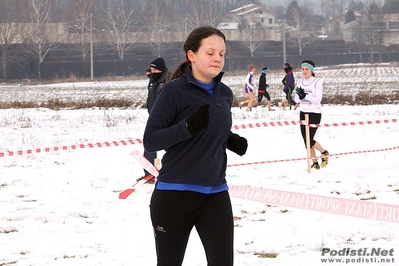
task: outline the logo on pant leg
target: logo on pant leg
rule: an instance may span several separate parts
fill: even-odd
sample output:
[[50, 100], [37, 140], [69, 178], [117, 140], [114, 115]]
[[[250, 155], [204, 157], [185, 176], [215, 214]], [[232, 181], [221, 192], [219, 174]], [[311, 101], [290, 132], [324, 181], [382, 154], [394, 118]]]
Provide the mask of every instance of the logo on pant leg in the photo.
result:
[[161, 226], [158, 226], [154, 229], [161, 232], [164, 232], [165, 234], [166, 230]]

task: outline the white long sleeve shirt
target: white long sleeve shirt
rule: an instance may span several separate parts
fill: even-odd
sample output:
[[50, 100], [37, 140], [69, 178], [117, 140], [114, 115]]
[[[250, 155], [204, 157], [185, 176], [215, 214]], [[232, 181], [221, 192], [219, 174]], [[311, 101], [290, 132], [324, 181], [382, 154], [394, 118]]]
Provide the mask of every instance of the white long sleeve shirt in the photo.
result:
[[323, 92], [323, 85], [321, 80], [312, 76], [310, 79], [300, 78], [297, 82], [297, 87], [302, 87], [307, 95], [304, 99], [300, 100], [298, 95], [295, 92], [295, 102], [300, 103], [300, 109], [302, 112], [315, 113], [321, 113], [321, 103]]

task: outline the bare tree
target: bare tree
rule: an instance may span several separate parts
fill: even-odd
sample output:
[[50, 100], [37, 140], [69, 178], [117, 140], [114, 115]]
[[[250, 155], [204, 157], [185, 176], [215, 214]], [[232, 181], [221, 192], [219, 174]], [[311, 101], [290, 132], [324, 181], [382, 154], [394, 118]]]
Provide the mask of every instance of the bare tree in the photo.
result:
[[367, 25], [364, 32], [365, 34], [365, 38], [370, 45], [370, 63], [374, 63], [374, 53], [373, 49], [374, 44], [378, 42], [378, 36], [376, 28], [377, 28], [377, 23], [376, 23], [378, 16], [377, 14], [380, 13], [378, 5], [372, 0], [369, 0], [365, 1], [367, 8]]
[[367, 28], [369, 28], [369, 23], [367, 17], [362, 15], [362, 16], [357, 18], [356, 21], [351, 22], [354, 24], [351, 28], [352, 36], [353, 40], [357, 42], [359, 45], [359, 58], [360, 62], [363, 62], [362, 47], [366, 39]]
[[[374, 29], [375, 33], [374, 35], [375, 41], [379, 46], [383, 46], [385, 42], [388, 38], [388, 31], [386, 27], [388, 17], [386, 14], [382, 14], [380, 9], [377, 14], [372, 14], [373, 20]], [[379, 55], [379, 62], [383, 61], [382, 60], [382, 54], [380, 50]]]
[[254, 56], [254, 52], [262, 45], [265, 43], [262, 32], [264, 31], [263, 27], [259, 24], [257, 22], [253, 17], [250, 21], [245, 20], [245, 19], [240, 22], [240, 27], [242, 34], [242, 39], [243, 39], [242, 43], [249, 49], [250, 55], [252, 57]]
[[53, 42], [51, 37], [54, 32], [48, 27], [51, 20], [52, 0], [26, 0], [26, 6], [22, 7], [26, 18], [31, 24], [31, 26], [27, 36], [27, 40], [30, 48], [29, 52], [33, 54], [38, 60], [38, 78], [41, 79], [41, 64], [44, 60], [49, 51], [58, 45], [54, 42]]
[[202, 1], [196, 1], [194, 2], [190, 2], [188, 6], [186, 13], [185, 11], [186, 18], [187, 30], [190, 31], [202, 25], [203, 25], [204, 21], [205, 21], [204, 14], [202, 7]]
[[328, 18], [328, 17], [335, 18], [340, 15], [344, 12], [344, 8], [343, 1], [341, 0], [322, 0], [318, 3], [321, 5], [321, 10], [322, 14], [321, 15]]
[[289, 35], [293, 38], [291, 40], [295, 42], [298, 46], [299, 52], [298, 50], [299, 55], [302, 55], [303, 48], [310, 43], [314, 41], [314, 37], [311, 33], [311, 29], [307, 23], [307, 16], [297, 4], [294, 0], [287, 12], [287, 16], [289, 19], [288, 24], [294, 27], [295, 31]]
[[[393, 21], [396, 14], [389, 13], [385, 13], [384, 9], [382, 5], [378, 6], [373, 2], [374, 7], [370, 9], [371, 22], [374, 30], [374, 42], [380, 46], [386, 45], [392, 43], [392, 40], [397, 39], [399, 34], [397, 31], [393, 30], [390, 21]], [[395, 6], [399, 9], [399, 1], [391, 2], [395, 5], [391, 8], [396, 10]], [[380, 49], [379, 54], [379, 62], [383, 61], [382, 60], [382, 54]]]
[[[147, 27], [148, 32], [143, 36], [147, 40], [151, 50], [153, 51], [156, 56], [161, 57], [163, 53], [167, 50], [170, 44], [168, 44], [167, 39], [166, 33], [170, 27], [168, 27], [169, 24], [168, 7], [165, 0], [149, 0], [146, 5], [146, 11], [144, 20]], [[168, 37], [171, 38], [171, 36]]]
[[82, 54], [82, 60], [85, 61], [87, 55], [90, 50], [90, 42], [88, 38], [87, 34], [90, 30], [89, 20], [91, 15], [91, 10], [95, 0], [73, 0], [72, 15], [74, 21], [70, 22], [69, 28], [77, 34], [79, 41], [76, 46], [78, 51]]
[[18, 10], [18, 1], [14, 0], [0, 0], [0, 31], [1, 61], [0, 68], [2, 72], [4, 81], [8, 81], [8, 67], [13, 64], [18, 65], [22, 62], [23, 57], [23, 49], [16, 43], [20, 43], [22, 38], [23, 38], [23, 34], [19, 23], [17, 23], [19, 18], [17, 10]]
[[108, 9], [106, 12], [107, 16], [107, 26], [112, 35], [111, 39], [111, 43], [115, 45], [120, 60], [124, 60], [124, 56], [126, 52], [132, 50], [134, 47], [134, 43], [132, 40], [133, 36], [134, 28], [136, 24], [135, 17], [137, 10], [132, 8], [128, 8], [125, 1], [120, 1], [116, 2], [110, 2]]
[[352, 37], [359, 45], [359, 58], [360, 62], [363, 62], [362, 53], [362, 44], [364, 43], [365, 37], [366, 33], [365, 35], [366, 28], [368, 25], [366, 18], [363, 15], [356, 20], [357, 21], [351, 22], [355, 24], [356, 25], [352, 26]]
[[185, 15], [187, 19], [187, 26], [190, 31], [200, 26], [209, 25], [215, 27], [218, 25], [221, 19], [223, 12], [219, 5], [218, 1], [212, 0], [204, 0], [202, 1], [193, 1], [189, 3], [186, 10]]
[[215, 27], [218, 25], [221, 20], [224, 13], [220, 6], [218, 1], [216, 0], [208, 0], [207, 3], [208, 4], [204, 6], [205, 14], [205, 23], [209, 25]]
[[3, 78], [6, 82], [8, 79], [7, 70], [8, 64], [13, 63], [18, 63], [19, 59], [21, 59], [21, 54], [15, 46], [11, 45], [20, 40], [21, 35], [20, 33], [19, 24], [15, 23], [0, 23], [0, 43], [2, 51], [1, 54], [1, 66]]

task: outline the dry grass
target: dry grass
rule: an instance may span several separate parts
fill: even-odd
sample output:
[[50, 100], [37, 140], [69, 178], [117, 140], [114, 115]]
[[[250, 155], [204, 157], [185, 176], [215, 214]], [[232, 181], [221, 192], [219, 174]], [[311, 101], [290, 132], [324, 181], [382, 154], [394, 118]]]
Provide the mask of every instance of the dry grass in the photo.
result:
[[[138, 100], [121, 98], [119, 99], [112, 99], [102, 98], [91, 100], [62, 100], [55, 98], [45, 102], [29, 101], [24, 101], [0, 102], [0, 109], [6, 109], [13, 108], [17, 109], [32, 108], [48, 108], [53, 110], [68, 109], [76, 109], [95, 108], [93, 107], [109, 109], [110, 108], [126, 108], [139, 107], [146, 108], [145, 104], [142, 99]], [[360, 92], [353, 96], [340, 94], [323, 97], [323, 104], [338, 105], [370, 105], [393, 104], [399, 103], [399, 92], [395, 92], [389, 95], [383, 94], [371, 95], [366, 92]], [[234, 97], [233, 106], [238, 106], [238, 99]], [[277, 107], [280, 100], [273, 100], [273, 105]], [[265, 105], [266, 101], [262, 101], [261, 105]]]
[[328, 97], [323, 97], [323, 104], [342, 105], [371, 105], [390, 104], [399, 102], [399, 92], [395, 92], [391, 94], [371, 94], [367, 92], [360, 92], [352, 96], [350, 95], [344, 95], [340, 94], [327, 96]]
[[256, 252], [253, 254], [261, 258], [275, 258], [279, 255], [278, 254], [274, 253], [268, 253], [260, 252]]
[[69, 100], [52, 99], [48, 101], [40, 103], [36, 101], [22, 102], [17, 101], [9, 102], [0, 102], [0, 109], [6, 109], [13, 108], [17, 109], [30, 108], [48, 108], [53, 110], [68, 109], [81, 109], [97, 107], [106, 109], [115, 107], [119, 108], [142, 107], [146, 106], [141, 102], [136, 102], [133, 100], [123, 98], [119, 99], [113, 99], [99, 98], [101, 99], [89, 100], [81, 100], [75, 101]]

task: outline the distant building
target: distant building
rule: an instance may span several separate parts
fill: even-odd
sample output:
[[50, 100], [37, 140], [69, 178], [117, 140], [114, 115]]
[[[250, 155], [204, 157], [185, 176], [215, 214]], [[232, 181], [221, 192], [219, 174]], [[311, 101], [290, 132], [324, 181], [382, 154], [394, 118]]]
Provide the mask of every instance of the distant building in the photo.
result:
[[[325, 24], [324, 31], [324, 32], [328, 37], [328, 39], [337, 39], [342, 40], [343, 38], [344, 27], [347, 13], [347, 9], [343, 14], [342, 14], [334, 18], [330, 17], [329, 21]], [[356, 18], [356, 20], [362, 17], [364, 14], [362, 11], [354, 10], [354, 15]]]
[[282, 41], [281, 30], [281, 25], [276, 22], [277, 14], [259, 5], [255, 4], [248, 4], [232, 10], [227, 14], [224, 17], [217, 27], [225, 33], [230, 40], [242, 40], [243, 36], [240, 31], [243, 30], [243, 24], [248, 24], [248, 25], [263, 29], [261, 36], [258, 38], [263, 38], [267, 40], [276, 41]]
[[226, 14], [223, 20], [217, 27], [219, 29], [238, 29], [239, 25], [242, 21], [246, 21], [249, 23], [255, 23], [262, 26], [262, 27], [271, 29], [281, 27], [275, 22], [277, 14], [259, 5], [253, 4], [249, 4], [230, 11], [228, 14]]
[[347, 23], [343, 26], [343, 40], [350, 42], [361, 42], [367, 44], [371, 43], [370, 35], [371, 36], [370, 32], [374, 33], [373, 34], [373, 45], [382, 45], [387, 46], [399, 43], [399, 14], [374, 14], [370, 17], [366, 16], [360, 17], [354, 21]]

